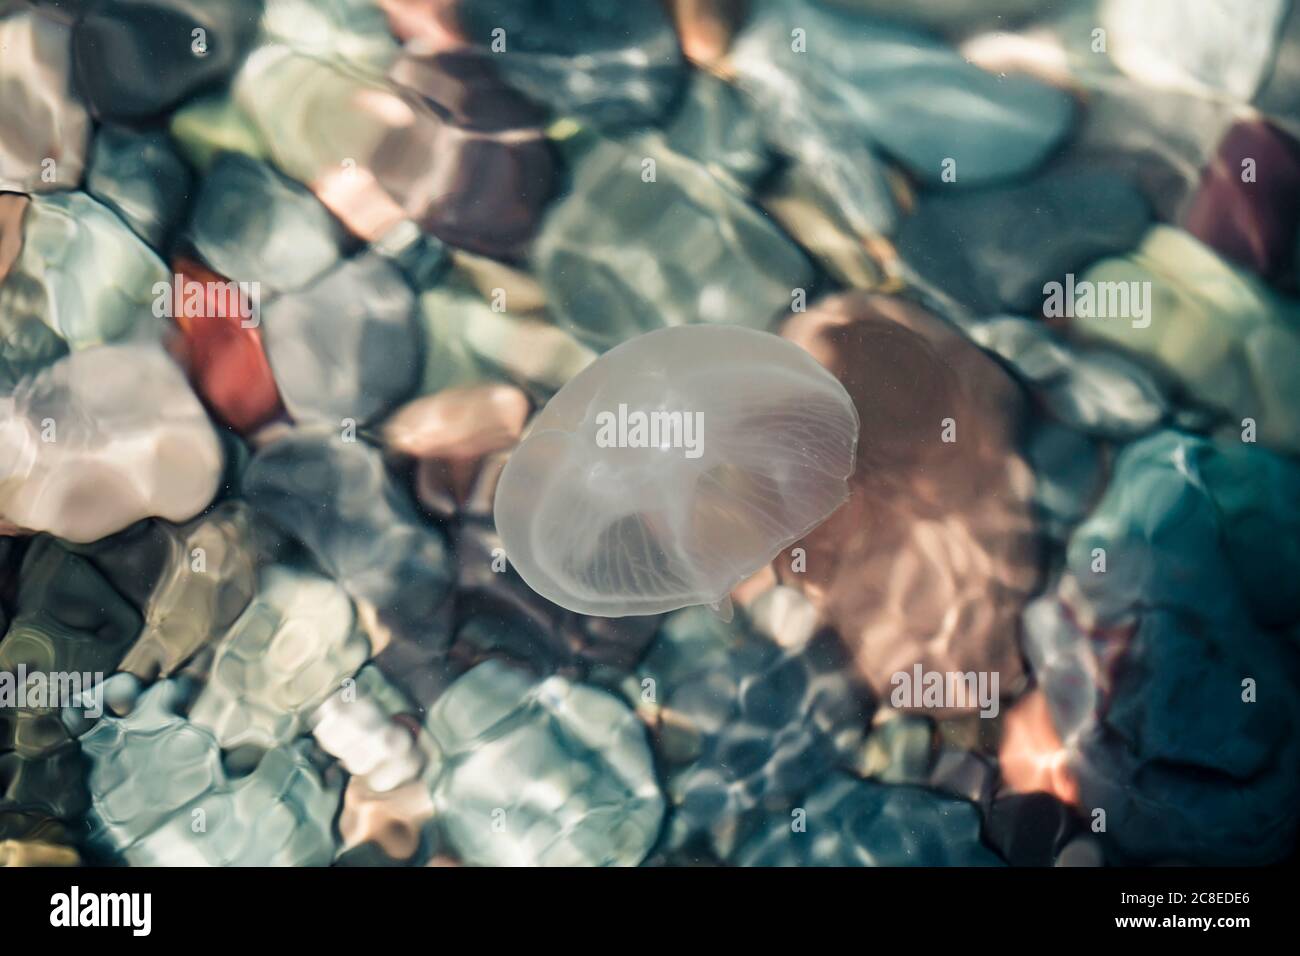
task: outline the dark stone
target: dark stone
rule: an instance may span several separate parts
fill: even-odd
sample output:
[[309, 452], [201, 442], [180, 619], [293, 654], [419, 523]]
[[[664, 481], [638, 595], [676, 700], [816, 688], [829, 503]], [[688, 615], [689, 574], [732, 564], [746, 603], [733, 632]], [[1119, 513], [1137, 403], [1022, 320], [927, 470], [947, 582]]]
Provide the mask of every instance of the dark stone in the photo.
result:
[[174, 229], [184, 215], [190, 196], [192, 176], [188, 167], [172, 148], [170, 138], [160, 132], [138, 133], [122, 127], [104, 126], [96, 133], [86, 184], [87, 192], [115, 211], [142, 239], [157, 251], [164, 252]]
[[[408, 53], [391, 68], [389, 78], [420, 95], [437, 116], [441, 127], [432, 156], [382, 149], [373, 160], [375, 176], [396, 195], [421, 196], [424, 201], [415, 218], [421, 227], [449, 244], [496, 257], [516, 255], [535, 232], [545, 205], [554, 190], [555, 158], [542, 130], [544, 118], [538, 109], [501, 81], [485, 59], [475, 54], [459, 52], [426, 56]], [[430, 163], [437, 175], [430, 176]]]
[[204, 176], [187, 230], [187, 239], [211, 269], [235, 281], [257, 281], [269, 291], [293, 291], [310, 284], [337, 262], [347, 237], [342, 227], [309, 190], [275, 172], [271, 167], [240, 153], [222, 153]]
[[[573, 115], [589, 124], [609, 128], [626, 128], [656, 122], [671, 103], [686, 72], [678, 41], [661, 3], [630, 3], [625, 0], [463, 0], [456, 12], [462, 31], [517, 89], [561, 114]], [[491, 52], [496, 29], [504, 30], [505, 52]]]
[[1054, 865], [1059, 854], [1074, 837], [1085, 831], [1085, 825], [1075, 811], [1052, 795], [1044, 792], [1003, 796], [994, 800], [988, 814], [987, 833], [989, 842], [1013, 866], [1049, 867]]
[[1150, 223], [1150, 213], [1142, 194], [1128, 179], [1103, 172], [1064, 171], [1043, 175], [1019, 187], [947, 195], [941, 190], [923, 195], [915, 214], [904, 221], [896, 241], [901, 254], [923, 277], [982, 315], [1005, 311], [1039, 316], [1044, 304], [1044, 283], [1064, 280], [1065, 273], [1080, 273], [1095, 260], [1134, 248]]
[[[262, 7], [260, 0], [224, 0], [220, 3], [206, 3], [201, 0], [100, 0], [76, 24], [72, 39], [75, 83], [96, 119], [144, 120], [164, 112], [199, 91], [222, 83], [234, 73], [257, 33]], [[196, 30], [205, 31], [201, 38], [194, 35]]]

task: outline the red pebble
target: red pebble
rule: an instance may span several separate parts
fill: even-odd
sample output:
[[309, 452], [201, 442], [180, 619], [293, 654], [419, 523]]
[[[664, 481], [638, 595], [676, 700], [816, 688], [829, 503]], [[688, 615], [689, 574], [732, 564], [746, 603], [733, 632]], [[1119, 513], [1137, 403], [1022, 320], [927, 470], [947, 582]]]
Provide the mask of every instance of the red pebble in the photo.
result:
[[246, 313], [236, 285], [192, 260], [178, 259], [174, 264], [173, 316], [179, 332], [168, 342], [171, 353], [185, 367], [195, 389], [217, 418], [240, 434], [248, 434], [285, 412], [263, 346], [259, 327], [244, 327], [242, 316]]

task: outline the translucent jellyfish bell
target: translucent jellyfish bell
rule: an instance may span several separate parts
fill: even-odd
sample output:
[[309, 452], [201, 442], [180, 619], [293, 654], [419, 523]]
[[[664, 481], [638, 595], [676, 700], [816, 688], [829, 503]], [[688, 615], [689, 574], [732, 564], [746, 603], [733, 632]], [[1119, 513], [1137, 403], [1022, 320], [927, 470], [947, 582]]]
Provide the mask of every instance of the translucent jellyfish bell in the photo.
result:
[[494, 503], [495, 521], [509, 559], [527, 584], [552, 602], [574, 611], [605, 617], [659, 613], [694, 604], [724, 604], [731, 589], [829, 516], [848, 496], [847, 480], [853, 471], [859, 425], [852, 401], [840, 383], [801, 348], [775, 335], [735, 326], [692, 325], [660, 329], [627, 341], [602, 356], [563, 387], [540, 412], [501, 475]]

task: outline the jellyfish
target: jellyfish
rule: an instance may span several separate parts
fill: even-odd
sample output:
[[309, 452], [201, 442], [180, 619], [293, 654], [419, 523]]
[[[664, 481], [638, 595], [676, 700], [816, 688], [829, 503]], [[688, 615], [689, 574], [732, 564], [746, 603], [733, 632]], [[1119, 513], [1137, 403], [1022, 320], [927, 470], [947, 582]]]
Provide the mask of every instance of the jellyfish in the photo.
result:
[[502, 472], [494, 500], [494, 518], [508, 560], [533, 591], [569, 610], [601, 617], [656, 614], [695, 604], [712, 605], [724, 619], [730, 617], [729, 591], [822, 522], [848, 498], [860, 424], [853, 403], [841, 384], [803, 349], [775, 335], [738, 326], [692, 325], [654, 330], [614, 347], [569, 381], [536, 416]]

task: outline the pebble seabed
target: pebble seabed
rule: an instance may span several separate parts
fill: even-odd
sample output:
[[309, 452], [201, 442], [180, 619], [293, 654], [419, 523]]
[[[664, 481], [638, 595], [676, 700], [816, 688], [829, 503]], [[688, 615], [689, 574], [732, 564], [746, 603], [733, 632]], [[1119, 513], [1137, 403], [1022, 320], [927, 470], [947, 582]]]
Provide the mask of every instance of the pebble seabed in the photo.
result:
[[[1257, 865], [1295, 854], [1300, 791], [1300, 3], [1193, 0], [689, 0], [631, 3], [602, 0], [0, 0], [0, 865]], [[697, 606], [643, 617], [594, 618], [548, 603], [519, 578], [493, 525], [495, 483], [535, 414], [590, 362], [639, 334], [683, 323], [732, 323], [785, 336], [840, 380], [861, 425], [846, 503], [731, 592], [734, 616]]]

